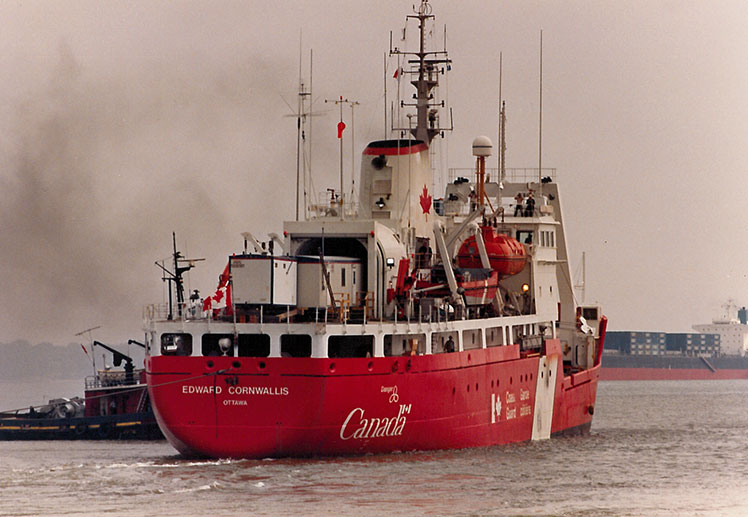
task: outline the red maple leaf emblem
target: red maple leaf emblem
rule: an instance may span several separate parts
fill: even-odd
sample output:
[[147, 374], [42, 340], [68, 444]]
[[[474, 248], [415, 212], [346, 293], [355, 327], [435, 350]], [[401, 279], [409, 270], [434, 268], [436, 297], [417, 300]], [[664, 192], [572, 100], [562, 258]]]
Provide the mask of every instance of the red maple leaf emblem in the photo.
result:
[[419, 196], [420, 202], [424, 214], [429, 214], [432, 202], [432, 196], [429, 195], [426, 185], [424, 185], [422, 194]]

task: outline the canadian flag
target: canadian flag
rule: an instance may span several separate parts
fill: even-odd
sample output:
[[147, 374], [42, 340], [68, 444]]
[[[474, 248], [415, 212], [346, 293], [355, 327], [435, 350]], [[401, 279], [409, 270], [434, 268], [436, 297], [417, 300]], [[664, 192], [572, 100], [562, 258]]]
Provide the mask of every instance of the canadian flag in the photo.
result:
[[229, 280], [229, 265], [228, 262], [223, 272], [219, 277], [219, 282], [215, 294], [206, 298], [203, 303], [203, 310], [205, 311], [222, 309], [223, 308], [231, 308], [231, 296]]

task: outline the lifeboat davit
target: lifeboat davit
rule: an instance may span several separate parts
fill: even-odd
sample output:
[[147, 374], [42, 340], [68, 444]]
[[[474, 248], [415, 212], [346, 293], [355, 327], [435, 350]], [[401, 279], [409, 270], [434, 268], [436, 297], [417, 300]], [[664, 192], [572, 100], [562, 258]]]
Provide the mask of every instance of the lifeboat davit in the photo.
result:
[[[490, 226], [484, 226], [481, 230], [491, 268], [499, 273], [502, 277], [514, 275], [522, 271], [526, 262], [526, 254], [524, 246], [516, 239], [498, 232]], [[480, 256], [474, 236], [470, 236], [461, 244], [457, 257], [457, 265], [462, 268], [482, 268]]]

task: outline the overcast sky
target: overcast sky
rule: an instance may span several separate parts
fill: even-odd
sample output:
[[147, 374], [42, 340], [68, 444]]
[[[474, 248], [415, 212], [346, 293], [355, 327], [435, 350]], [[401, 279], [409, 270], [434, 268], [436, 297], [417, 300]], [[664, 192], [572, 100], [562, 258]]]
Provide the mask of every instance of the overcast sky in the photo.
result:
[[[186, 255], [207, 258], [191, 276], [191, 287], [211, 292], [229, 254], [242, 248], [241, 232], [248, 230], [263, 238], [293, 216], [296, 132], [288, 103], [295, 106], [301, 34], [307, 80], [309, 49], [313, 49], [315, 111], [330, 110], [323, 100], [343, 96], [361, 102], [355, 113], [356, 153], [370, 140], [383, 138], [383, 59], [389, 45], [389, 32], [401, 29], [414, 1], [380, 0], [376, 2], [320, 1], [163, 2], [150, 0], [127, 2], [0, 1], [0, 289], [4, 302], [0, 317], [0, 342], [23, 339], [64, 344], [78, 340], [74, 333], [101, 324], [93, 337], [116, 344], [141, 335], [142, 306], [164, 300], [165, 287], [153, 262], [169, 256], [172, 230]], [[453, 109], [455, 130], [441, 146], [448, 167], [471, 167], [470, 142], [483, 133], [496, 140], [499, 52], [503, 52], [503, 93], [508, 109], [508, 167], [537, 167], [539, 32], [544, 31], [543, 166], [558, 168], [574, 271], [584, 250], [587, 257], [586, 302], [600, 301], [613, 329], [680, 331], [711, 320], [727, 297], [748, 305], [746, 205], [748, 201], [748, 1], [569, 1], [563, 2], [434, 0], [436, 46], [441, 46], [446, 22], [450, 56], [454, 62], [445, 95]], [[315, 118], [313, 159], [315, 190], [337, 185], [336, 112]], [[388, 88], [396, 86], [389, 61]]]

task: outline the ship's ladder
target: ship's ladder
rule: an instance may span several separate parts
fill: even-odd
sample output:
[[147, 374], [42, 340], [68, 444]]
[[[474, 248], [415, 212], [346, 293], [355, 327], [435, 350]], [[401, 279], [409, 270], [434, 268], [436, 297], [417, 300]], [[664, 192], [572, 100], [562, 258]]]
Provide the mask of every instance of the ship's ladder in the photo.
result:
[[140, 396], [137, 407], [137, 412], [140, 413], [144, 412], [148, 395], [147, 389], [143, 389]]

